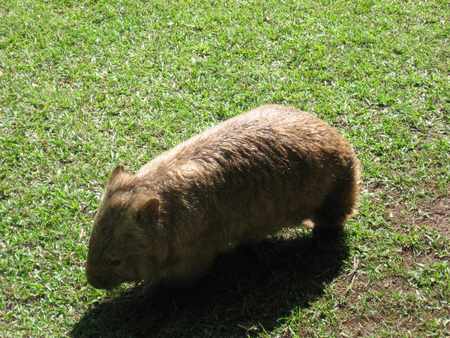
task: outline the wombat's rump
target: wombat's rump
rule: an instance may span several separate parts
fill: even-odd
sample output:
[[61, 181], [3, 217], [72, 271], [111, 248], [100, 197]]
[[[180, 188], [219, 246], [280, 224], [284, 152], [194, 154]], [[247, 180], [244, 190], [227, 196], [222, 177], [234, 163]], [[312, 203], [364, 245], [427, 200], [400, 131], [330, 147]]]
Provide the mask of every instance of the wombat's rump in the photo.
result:
[[285, 227], [298, 226], [304, 219], [311, 219], [315, 224], [315, 232], [332, 233], [340, 230], [345, 220], [354, 210], [358, 192], [359, 169], [357, 160], [351, 146], [336, 130], [318, 118], [290, 107], [266, 105], [228, 120], [194, 137], [159, 156], [144, 166], [134, 175], [126, 172], [120, 167], [115, 169], [109, 181], [105, 195], [97, 215], [89, 246], [87, 269], [88, 280], [95, 287], [110, 288], [122, 282], [143, 280], [152, 284], [189, 282], [203, 273], [217, 255], [243, 242], [259, 240]]

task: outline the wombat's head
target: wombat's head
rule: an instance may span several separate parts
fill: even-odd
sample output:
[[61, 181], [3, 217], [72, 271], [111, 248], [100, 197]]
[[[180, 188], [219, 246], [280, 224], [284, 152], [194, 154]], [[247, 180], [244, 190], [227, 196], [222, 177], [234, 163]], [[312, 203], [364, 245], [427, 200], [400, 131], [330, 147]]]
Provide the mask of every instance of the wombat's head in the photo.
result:
[[113, 172], [106, 188], [106, 192], [96, 216], [94, 225], [90, 240], [86, 272], [88, 283], [97, 288], [110, 289], [123, 282], [145, 280], [150, 282], [159, 278], [158, 274], [160, 265], [167, 255], [166, 241], [162, 240], [162, 231], [159, 223], [160, 207], [159, 198], [147, 189], [138, 185], [134, 176], [119, 166]]

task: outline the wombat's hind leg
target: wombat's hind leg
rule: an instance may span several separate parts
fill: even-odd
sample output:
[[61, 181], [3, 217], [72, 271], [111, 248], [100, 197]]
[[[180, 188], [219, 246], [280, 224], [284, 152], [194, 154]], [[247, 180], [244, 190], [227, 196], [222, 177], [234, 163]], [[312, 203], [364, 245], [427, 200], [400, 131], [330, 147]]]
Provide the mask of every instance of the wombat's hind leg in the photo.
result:
[[324, 202], [314, 215], [313, 219], [314, 225], [313, 232], [315, 236], [329, 238], [337, 237], [342, 233], [344, 224], [347, 218], [353, 214], [355, 206], [358, 190], [357, 192], [358, 187], [355, 179], [351, 180], [347, 180], [339, 182], [334, 189], [326, 198]]

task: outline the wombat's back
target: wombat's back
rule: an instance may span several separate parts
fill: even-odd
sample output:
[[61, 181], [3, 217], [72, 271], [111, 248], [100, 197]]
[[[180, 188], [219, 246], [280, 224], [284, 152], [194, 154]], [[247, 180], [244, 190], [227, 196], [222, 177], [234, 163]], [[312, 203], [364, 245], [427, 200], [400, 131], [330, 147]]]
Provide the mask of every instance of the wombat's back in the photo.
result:
[[[180, 224], [176, 221], [174, 227], [182, 227], [184, 236], [201, 243], [210, 242], [217, 246], [264, 237], [283, 226], [297, 225], [307, 217], [323, 223], [322, 227], [338, 227], [353, 210], [357, 193], [358, 167], [352, 148], [336, 130], [318, 118], [290, 107], [266, 105], [228, 120], [192, 138], [158, 157], [141, 169], [136, 176], [152, 180], [162, 196], [171, 219], [184, 219]], [[334, 215], [325, 217], [326, 213]]]

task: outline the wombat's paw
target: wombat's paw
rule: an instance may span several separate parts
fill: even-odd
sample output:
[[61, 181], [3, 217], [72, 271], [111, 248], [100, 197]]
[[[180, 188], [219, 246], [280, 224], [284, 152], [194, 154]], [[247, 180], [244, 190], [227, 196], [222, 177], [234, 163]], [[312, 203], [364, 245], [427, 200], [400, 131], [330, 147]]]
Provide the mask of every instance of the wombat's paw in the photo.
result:
[[342, 237], [343, 233], [344, 232], [342, 227], [341, 226], [331, 227], [317, 227], [317, 226], [313, 228], [313, 238], [321, 242], [334, 241]]

